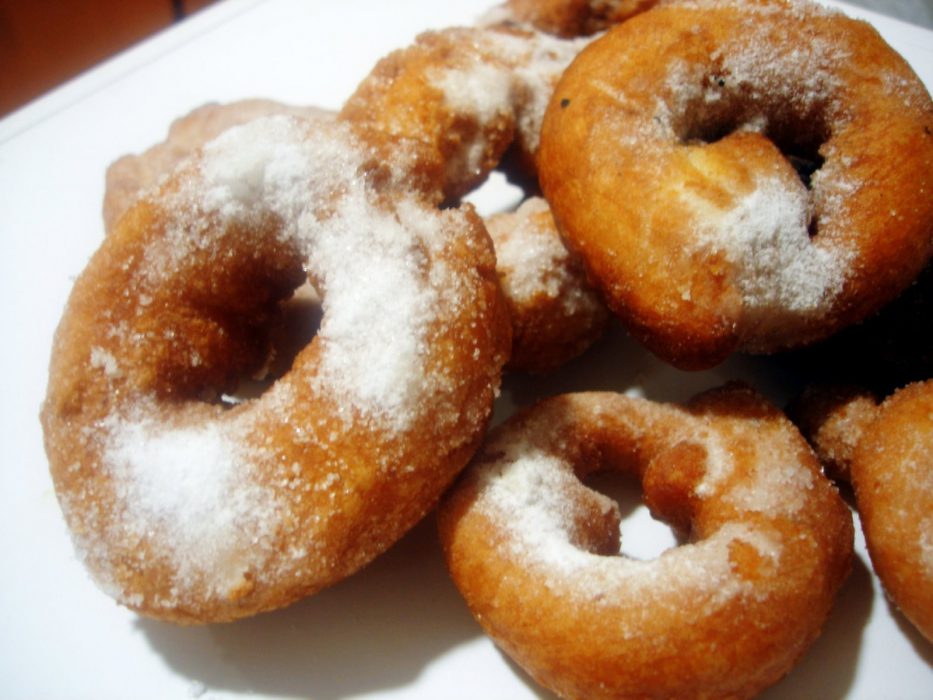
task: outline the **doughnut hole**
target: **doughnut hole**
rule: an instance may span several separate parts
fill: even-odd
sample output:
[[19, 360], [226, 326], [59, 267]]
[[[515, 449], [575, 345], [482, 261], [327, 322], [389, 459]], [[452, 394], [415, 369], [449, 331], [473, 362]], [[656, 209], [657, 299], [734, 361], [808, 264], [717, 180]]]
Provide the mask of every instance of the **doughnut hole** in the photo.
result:
[[[156, 244], [144, 253], [129, 258], [135, 262], [125, 270], [127, 277], [113, 277], [114, 284], [123, 288], [123, 303], [113, 312], [122, 317], [114, 320], [119, 331], [109, 334], [121, 347], [110, 352], [116, 357], [129, 357], [127, 382], [136, 390], [153, 391], [158, 397], [218, 401], [222, 396], [234, 394], [242, 383], [266, 373], [277, 323], [284, 317], [280, 306], [305, 279], [299, 251], [267, 234], [272, 220], [251, 226], [233, 227], [224, 236], [226, 245], [213, 249], [188, 250], [180, 270], [159, 283], [138, 267], [152, 264], [154, 258], [170, 254]], [[139, 223], [131, 221], [114, 231], [131, 230]], [[138, 207], [138, 215], [147, 216], [148, 207]]]
[[[828, 105], [822, 100], [797, 100], [783, 93], [776, 99], [768, 95], [752, 94], [748, 84], [738, 84], [725, 72], [714, 71], [702, 80], [706, 87], [702, 94], [688, 101], [673, 127], [681, 145], [700, 148], [730, 143], [730, 138], [740, 134], [755, 134], [770, 142], [780, 156], [793, 170], [808, 192], [812, 190], [814, 176], [824, 164], [825, 158], [821, 151], [830, 137], [830, 130], [827, 121]], [[817, 225], [811, 200], [809, 228], [811, 237], [817, 234]]]
[[677, 546], [683, 541], [681, 534], [673, 529], [668, 522], [655, 516], [642, 497], [642, 486], [634, 477], [607, 470], [592, 474], [584, 479], [584, 484], [589, 488], [609, 498], [616, 504], [619, 520], [615, 524], [615, 546], [611, 548], [607, 545], [603, 551], [589, 548], [590, 552], [610, 555], [620, 555], [634, 559], [643, 560], [654, 559], [670, 548]]

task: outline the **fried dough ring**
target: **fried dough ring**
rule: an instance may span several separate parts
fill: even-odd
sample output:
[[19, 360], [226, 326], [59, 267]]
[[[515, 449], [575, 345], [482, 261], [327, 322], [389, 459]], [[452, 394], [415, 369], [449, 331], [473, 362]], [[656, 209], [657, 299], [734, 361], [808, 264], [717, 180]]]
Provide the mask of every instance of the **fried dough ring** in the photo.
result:
[[538, 160], [541, 185], [567, 243], [580, 253], [611, 307], [652, 351], [680, 368], [712, 367], [734, 351], [768, 352], [809, 343], [869, 316], [911, 283], [933, 251], [933, 103], [917, 76], [869, 25], [813, 4], [775, 0], [713, 0], [660, 5], [614, 28], [583, 51], [564, 74], [545, 117]]
[[[79, 553], [98, 583], [121, 603], [145, 615], [183, 623], [229, 620], [287, 604], [347, 576], [381, 552], [423, 517], [476, 448], [485, 430], [510, 340], [507, 313], [500, 298], [489, 237], [472, 209], [439, 211], [414, 193], [380, 191], [380, 165], [344, 125], [274, 116], [226, 132], [131, 208], [104, 242], [75, 285], [56, 336], [42, 418], [54, 485]], [[263, 326], [276, 304], [308, 276], [323, 295], [324, 315], [319, 331], [287, 373], [258, 398], [233, 405], [222, 394], [266, 360]]]
[[870, 392], [853, 387], [817, 386], [808, 388], [793, 404], [794, 417], [832, 475], [852, 482], [857, 507], [872, 564], [888, 595], [927, 639], [933, 641], [933, 494], [933, 379], [910, 384], [894, 392], [880, 403]]
[[[566, 698], [748, 698], [784, 675], [818, 634], [851, 563], [853, 534], [851, 515], [804, 440], [782, 414], [749, 389], [733, 386], [702, 395], [685, 408], [614, 394], [573, 394], [552, 398], [515, 417], [492, 433], [481, 453], [443, 502], [439, 514], [439, 529], [451, 575], [478, 620], [498, 645], [540, 683]], [[581, 479], [599, 470], [615, 470], [639, 477], [651, 512], [689, 537], [689, 543], [666, 551], [653, 561], [619, 557], [619, 513], [616, 503], [582, 485]]]
[[860, 518], [872, 564], [887, 593], [906, 616], [929, 641], [933, 641], [933, 379], [909, 385], [897, 391], [882, 402], [873, 421], [867, 425], [854, 451], [851, 464], [851, 477]]
[[[343, 107], [338, 118], [353, 125], [365, 138], [378, 133], [380, 142], [411, 144], [401, 160], [392, 151], [384, 157], [407, 177], [410, 172], [427, 196], [439, 203], [458, 199], [483, 181], [511, 147], [520, 149], [524, 163], [532, 163], [545, 107], [562, 70], [588, 40], [566, 41], [524, 28], [506, 27], [470, 27], [423, 33], [410, 47], [394, 52], [379, 62]], [[577, 262], [553, 230], [552, 221], [544, 209], [543, 200], [538, 199], [518, 213], [504, 215], [490, 223], [503, 283], [514, 325], [511, 370], [539, 372], [551, 370], [588, 348], [602, 333], [608, 316]], [[534, 269], [517, 270], [516, 261], [522, 254]], [[543, 254], [531, 262], [528, 258], [532, 251]]]

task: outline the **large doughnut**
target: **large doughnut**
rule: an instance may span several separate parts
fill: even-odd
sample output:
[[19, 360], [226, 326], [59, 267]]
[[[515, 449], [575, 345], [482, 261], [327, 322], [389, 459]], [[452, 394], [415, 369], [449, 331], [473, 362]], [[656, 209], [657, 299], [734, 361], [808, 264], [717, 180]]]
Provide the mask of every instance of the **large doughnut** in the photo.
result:
[[917, 76], [869, 25], [808, 2], [773, 0], [700, 0], [660, 5], [612, 29], [585, 49], [563, 75], [546, 115], [537, 159], [541, 184], [563, 235], [582, 257], [610, 305], [651, 350], [681, 368], [713, 366], [735, 350], [770, 352], [815, 341], [870, 315], [911, 283], [933, 253], [933, 103]]
[[907, 617], [927, 639], [933, 642], [933, 379], [908, 385], [882, 401], [875, 418], [867, 426], [857, 444], [851, 462], [851, 477], [860, 519], [873, 567], [888, 594]]
[[[54, 485], [78, 552], [97, 582], [121, 603], [145, 615], [181, 622], [229, 620], [287, 604], [359, 569], [423, 517], [473, 453], [484, 433], [509, 345], [509, 322], [498, 288], [491, 245], [480, 220], [469, 207], [440, 211], [414, 192], [380, 190], [383, 165], [341, 124], [274, 116], [227, 131], [137, 203], [121, 219], [76, 282], [56, 335], [42, 420]], [[318, 334], [297, 356], [290, 370], [257, 398], [237, 403], [227, 397], [237, 379], [265, 362], [264, 323], [274, 307], [308, 276], [323, 296], [324, 314]]]
[[113, 162], [107, 169], [103, 213], [105, 228], [108, 232], [141, 193], [156, 184], [196, 150], [231, 127], [265, 116], [288, 114], [310, 118], [332, 118], [333, 113], [315, 107], [295, 106], [264, 99], [245, 99], [229, 103], [207, 103], [172, 122], [165, 140], [138, 154], [128, 154]]
[[497, 214], [486, 219], [486, 225], [493, 242], [497, 258], [497, 271], [509, 309], [513, 330], [512, 350], [508, 365], [508, 369], [536, 373], [548, 372], [579, 355], [601, 336], [608, 323], [609, 312], [586, 279], [582, 267], [561, 241], [547, 203], [541, 197], [530, 197], [516, 211]]
[[[495, 642], [539, 682], [565, 698], [747, 698], [783, 677], [818, 634], [850, 565], [853, 537], [851, 515], [804, 440], [784, 416], [749, 389], [733, 386], [702, 395], [685, 408], [614, 394], [572, 394], [549, 399], [510, 420], [491, 435], [482, 452], [442, 503], [438, 524], [450, 572], [473, 613]], [[648, 561], [619, 556], [619, 516], [616, 504], [580, 482], [600, 469], [637, 475], [652, 513], [683, 533], [689, 541]]]

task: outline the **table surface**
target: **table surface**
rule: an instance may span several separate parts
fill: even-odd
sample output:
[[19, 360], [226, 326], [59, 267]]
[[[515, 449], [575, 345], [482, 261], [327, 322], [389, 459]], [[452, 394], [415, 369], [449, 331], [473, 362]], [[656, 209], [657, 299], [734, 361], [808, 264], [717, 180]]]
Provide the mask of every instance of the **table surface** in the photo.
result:
[[[482, 0], [421, 0], [322, 2], [303, 0], [228, 0], [98, 67], [0, 122], [0, 233], [8, 251], [0, 257], [0, 279], [5, 299], [0, 326], [10, 335], [0, 348], [10, 384], [2, 400], [1, 441], [6, 446], [0, 477], [0, 561], [5, 572], [0, 589], [0, 696], [5, 698], [138, 699], [265, 697], [276, 698], [550, 698], [494, 648], [470, 617], [444, 570], [430, 518], [362, 573], [292, 608], [227, 625], [181, 628], [142, 619], [119, 607], [95, 588], [75, 558], [49, 480], [37, 415], [45, 390], [52, 336], [74, 279], [102, 238], [101, 204], [106, 166], [121, 154], [140, 151], [163, 138], [171, 120], [206, 102], [263, 97], [336, 109], [382, 54], [407, 44], [421, 30], [471, 22], [488, 7]], [[823, 635], [787, 679], [762, 695], [771, 700], [810, 697], [856, 700], [933, 698], [933, 649], [885, 602], [859, 537], [856, 564]], [[499, 418], [540, 395], [583, 389], [629, 390], [662, 400], [678, 400], [730, 378], [745, 378], [780, 402], [796, 388], [762, 359], [737, 357], [711, 372], [685, 374], [661, 365], [616, 329], [583, 359], [545, 381], [508, 377], [496, 411]], [[933, 32], [859, 9], [845, 10], [868, 19], [902, 53], [929, 87], [933, 84]], [[488, 212], [514, 203], [517, 193], [496, 179], [475, 198]], [[637, 509], [629, 530], [651, 525], [643, 509]]]

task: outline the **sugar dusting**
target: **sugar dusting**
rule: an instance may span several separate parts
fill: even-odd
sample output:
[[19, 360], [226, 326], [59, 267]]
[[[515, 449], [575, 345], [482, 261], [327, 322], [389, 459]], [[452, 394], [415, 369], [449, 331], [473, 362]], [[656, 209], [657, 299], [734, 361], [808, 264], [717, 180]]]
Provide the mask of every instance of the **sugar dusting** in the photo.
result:
[[723, 252], [733, 266], [734, 282], [741, 293], [748, 316], [758, 324], [785, 314], [802, 315], [822, 313], [843, 288], [851, 255], [842, 249], [815, 245], [808, 232], [809, 202], [803, 187], [788, 188], [781, 180], [761, 176], [756, 186], [746, 195], [735, 200], [730, 208], [714, 212], [705, 207], [695, 233], [697, 243]]
[[[182, 265], [190, 247], [223, 246], [223, 237], [235, 222], [249, 222], [269, 213], [284, 222], [280, 236], [297, 247], [306, 258], [309, 272], [325, 291], [324, 318], [316, 338], [324, 349], [316, 386], [331, 392], [364, 414], [400, 429], [411, 420], [417, 409], [415, 398], [425, 382], [424, 347], [432, 320], [438, 315], [437, 290], [417, 263], [426, 237], [437, 236], [434, 222], [403, 221], [376, 204], [360, 171], [365, 154], [359, 146], [352, 147], [349, 134], [335, 128], [329, 138], [305, 139], [292, 118], [273, 117], [232, 129], [206, 147], [198, 179], [180, 195], [180, 210], [189, 209], [194, 215], [180, 218], [178, 229], [168, 236], [168, 252], [160, 250], [163, 260], [153, 268], [164, 271]], [[408, 207], [409, 219], [440, 216], [424, 208]], [[201, 222], [214, 218], [220, 223], [200, 231]]]
[[[537, 151], [541, 126], [547, 106], [557, 81], [570, 62], [594, 38], [562, 39], [531, 29], [524, 28], [516, 32], [492, 28], [477, 28], [471, 35], [472, 43], [464, 48], [465, 61], [461, 64], [436, 70], [430, 82], [444, 94], [445, 104], [459, 117], [478, 121], [478, 138], [494, 119], [504, 118], [515, 122], [520, 140], [529, 152]], [[469, 143], [460, 156], [482, 151], [481, 146]]]
[[542, 198], [529, 198], [515, 213], [489, 220], [488, 227], [495, 243], [497, 266], [507, 296], [519, 302], [532, 302], [536, 297], [543, 296], [549, 299], [559, 299], [566, 313], [598, 306], [598, 300], [586, 285], [582, 277], [570, 263], [570, 254], [560, 239], [556, 229], [538, 225], [536, 216], [550, 212], [547, 204]]
[[244, 583], [244, 574], [259, 564], [266, 555], [266, 548], [257, 545], [272, 534], [281, 505], [271, 491], [248, 479], [250, 456], [230, 429], [214, 422], [180, 427], [165, 426], [148, 418], [124, 420], [110, 419], [108, 427], [109, 440], [104, 461], [113, 481], [116, 498], [126, 509], [118, 535], [120, 539], [132, 538], [158, 549], [158, 542], [171, 542], [171, 555], [177, 571], [176, 584], [181, 589], [201, 581], [214, 595], [230, 595]]

